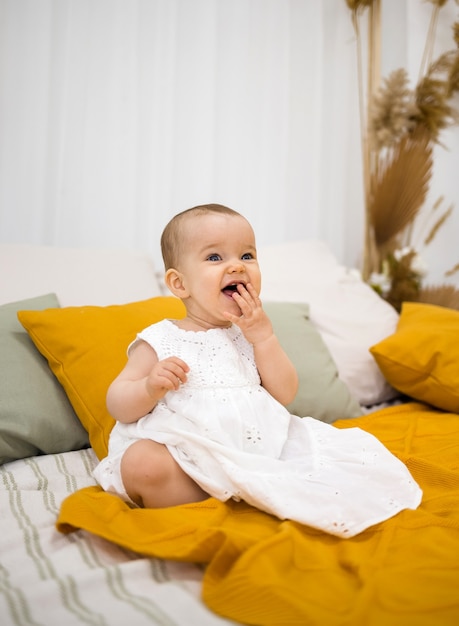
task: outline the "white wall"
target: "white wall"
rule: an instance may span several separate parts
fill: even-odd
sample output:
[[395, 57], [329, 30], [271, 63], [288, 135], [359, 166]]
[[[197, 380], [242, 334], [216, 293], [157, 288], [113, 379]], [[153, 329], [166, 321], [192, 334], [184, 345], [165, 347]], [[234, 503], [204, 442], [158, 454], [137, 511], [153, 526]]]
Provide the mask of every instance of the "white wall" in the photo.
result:
[[[261, 244], [309, 238], [326, 240], [342, 263], [357, 265], [361, 255], [363, 214], [354, 35], [346, 0], [71, 0], [0, 0], [0, 241], [92, 247], [132, 247], [152, 253], [159, 264], [159, 233], [168, 219], [178, 211], [202, 202], [221, 202], [243, 212], [253, 224]], [[451, 151], [437, 150], [431, 196], [443, 195], [457, 207], [453, 217], [426, 254], [433, 280], [438, 281], [443, 271], [459, 261], [459, 187], [457, 180], [459, 133], [454, 129], [443, 136]], [[415, 79], [431, 4], [418, 0], [383, 0], [384, 19], [389, 26], [383, 68], [408, 65]], [[458, 10], [452, 1], [445, 7], [442, 40], [450, 45], [446, 32]]]

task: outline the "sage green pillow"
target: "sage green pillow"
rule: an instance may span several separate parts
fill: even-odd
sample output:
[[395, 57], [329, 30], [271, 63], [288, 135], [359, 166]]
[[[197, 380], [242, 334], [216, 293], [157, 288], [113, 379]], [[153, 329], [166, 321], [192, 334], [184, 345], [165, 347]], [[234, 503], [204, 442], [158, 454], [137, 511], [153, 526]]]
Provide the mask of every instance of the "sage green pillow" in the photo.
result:
[[63, 452], [88, 446], [88, 435], [73, 411], [64, 391], [50, 369], [46, 360], [39, 352], [23, 327], [17, 319], [17, 310], [40, 310], [59, 307], [59, 303], [54, 293], [0, 306], [0, 464], [11, 461], [36, 455]]
[[299, 377], [299, 388], [295, 399], [287, 407], [290, 413], [303, 417], [309, 416], [330, 424], [336, 420], [356, 417], [362, 415], [362, 410], [357, 400], [353, 397], [345, 384], [338, 376], [338, 371], [333, 359], [319, 333], [309, 318], [309, 305], [301, 303], [275, 302], [266, 302], [263, 306], [273, 325], [274, 331], [285, 351], [295, 366]]

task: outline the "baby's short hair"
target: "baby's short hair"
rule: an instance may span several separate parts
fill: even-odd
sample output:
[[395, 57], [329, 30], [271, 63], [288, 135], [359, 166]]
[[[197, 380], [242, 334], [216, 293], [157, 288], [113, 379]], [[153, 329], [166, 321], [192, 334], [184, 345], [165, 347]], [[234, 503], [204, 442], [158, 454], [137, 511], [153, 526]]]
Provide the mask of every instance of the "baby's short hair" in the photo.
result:
[[229, 215], [241, 217], [241, 214], [231, 208], [218, 204], [207, 204], [196, 206], [185, 210], [175, 215], [168, 223], [164, 229], [161, 238], [161, 250], [166, 272], [170, 268], [178, 268], [179, 259], [183, 249], [184, 234], [184, 225], [188, 219], [195, 217], [212, 213]]

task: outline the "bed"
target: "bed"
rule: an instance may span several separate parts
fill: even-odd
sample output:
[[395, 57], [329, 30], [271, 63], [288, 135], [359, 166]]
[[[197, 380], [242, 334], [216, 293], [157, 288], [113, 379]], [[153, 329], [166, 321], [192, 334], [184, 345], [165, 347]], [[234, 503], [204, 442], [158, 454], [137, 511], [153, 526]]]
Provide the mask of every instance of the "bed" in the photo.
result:
[[278, 336], [298, 368], [301, 389], [289, 408], [294, 414], [314, 416], [339, 428], [360, 427], [372, 433], [405, 462], [424, 491], [422, 503], [416, 511], [407, 510], [351, 539], [340, 539], [286, 520], [281, 521], [239, 502], [221, 503], [211, 498], [201, 503], [158, 510], [136, 510], [98, 488], [91, 471], [105, 452], [112, 423], [104, 404], [106, 386], [124, 363], [126, 346], [139, 328], [159, 318], [184, 314], [181, 303], [165, 293], [158, 272], [149, 256], [124, 250], [82, 250], [12, 244], [0, 244], [0, 613], [2, 626], [76, 624], [217, 626], [222, 624], [345, 626], [451, 626], [459, 621], [459, 311], [407, 302], [399, 315], [376, 295], [355, 272], [340, 265], [323, 242], [306, 241], [261, 248], [262, 297]]

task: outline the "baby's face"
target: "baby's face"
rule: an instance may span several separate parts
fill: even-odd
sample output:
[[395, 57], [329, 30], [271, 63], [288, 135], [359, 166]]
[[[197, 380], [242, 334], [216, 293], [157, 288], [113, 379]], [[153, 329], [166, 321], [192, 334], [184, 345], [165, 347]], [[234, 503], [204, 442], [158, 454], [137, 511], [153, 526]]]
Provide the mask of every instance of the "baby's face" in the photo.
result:
[[191, 307], [198, 308], [200, 316], [205, 314], [210, 323], [227, 326], [228, 322], [223, 315], [225, 311], [238, 315], [242, 313], [232, 296], [237, 285], [251, 283], [258, 295], [261, 289], [261, 275], [257, 259], [255, 237], [252, 228], [246, 219], [240, 216], [211, 213], [192, 218], [185, 228], [187, 233], [179, 268], [188, 293], [187, 310]]

